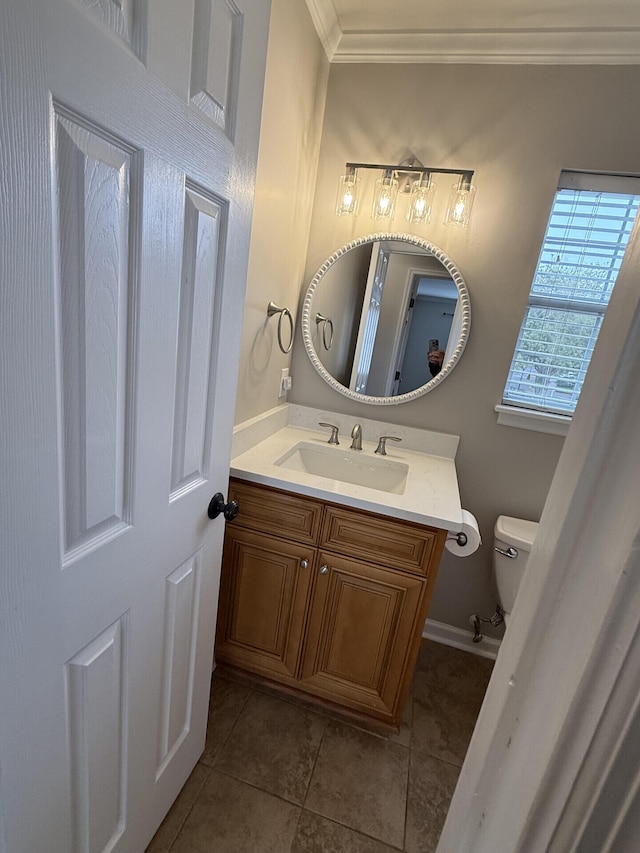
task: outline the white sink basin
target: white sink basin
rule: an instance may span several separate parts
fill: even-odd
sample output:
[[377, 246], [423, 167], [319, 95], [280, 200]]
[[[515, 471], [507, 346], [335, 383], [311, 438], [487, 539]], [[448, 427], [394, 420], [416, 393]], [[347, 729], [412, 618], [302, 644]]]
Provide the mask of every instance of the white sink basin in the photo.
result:
[[301, 471], [333, 480], [395, 494], [404, 494], [409, 467], [406, 463], [399, 462], [353, 450], [342, 450], [338, 447], [307, 442], [299, 442], [275, 461], [274, 465], [296, 471]]

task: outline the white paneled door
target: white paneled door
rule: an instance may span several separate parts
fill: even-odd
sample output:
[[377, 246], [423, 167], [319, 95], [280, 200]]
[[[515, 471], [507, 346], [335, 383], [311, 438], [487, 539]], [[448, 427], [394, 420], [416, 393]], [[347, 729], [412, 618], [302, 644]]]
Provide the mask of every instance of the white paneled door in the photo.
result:
[[224, 520], [209, 521], [206, 510], [214, 492], [225, 491], [228, 474], [270, 0], [4, 0], [0, 5], [1, 364], [0, 597], [0, 853], [141, 853], [192, 769], [204, 745]]

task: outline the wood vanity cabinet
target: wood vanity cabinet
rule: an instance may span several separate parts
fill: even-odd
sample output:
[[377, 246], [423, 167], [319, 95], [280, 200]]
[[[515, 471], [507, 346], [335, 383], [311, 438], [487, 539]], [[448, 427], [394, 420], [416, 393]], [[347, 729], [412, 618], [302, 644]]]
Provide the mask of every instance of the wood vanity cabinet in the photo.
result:
[[398, 725], [414, 668], [428, 606], [447, 532], [238, 480], [231, 479], [228, 498], [239, 501], [239, 518], [226, 526], [215, 659], [391, 725]]

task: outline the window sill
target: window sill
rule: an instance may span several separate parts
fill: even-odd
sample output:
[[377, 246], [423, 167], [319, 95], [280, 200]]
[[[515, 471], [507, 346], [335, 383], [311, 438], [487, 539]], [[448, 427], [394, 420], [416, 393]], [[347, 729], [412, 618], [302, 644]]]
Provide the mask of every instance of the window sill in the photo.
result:
[[572, 420], [571, 416], [546, 413], [501, 404], [494, 407], [498, 415], [497, 422], [502, 425], [556, 435], [566, 436]]

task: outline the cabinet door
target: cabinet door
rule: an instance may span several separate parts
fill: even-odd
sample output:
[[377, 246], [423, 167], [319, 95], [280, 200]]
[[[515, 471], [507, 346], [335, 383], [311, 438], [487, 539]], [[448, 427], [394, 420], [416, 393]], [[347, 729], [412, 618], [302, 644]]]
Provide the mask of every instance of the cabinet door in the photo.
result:
[[223, 559], [216, 650], [216, 659], [286, 682], [297, 674], [304, 621], [310, 592], [315, 550], [307, 545], [287, 542], [247, 530], [227, 528]]
[[301, 672], [302, 683], [307, 691], [390, 722], [397, 722], [405, 696], [410, 661], [424, 597], [426, 582], [419, 578], [336, 555], [320, 552]]

